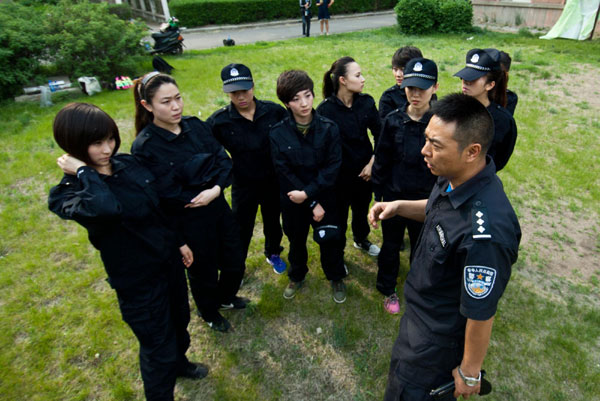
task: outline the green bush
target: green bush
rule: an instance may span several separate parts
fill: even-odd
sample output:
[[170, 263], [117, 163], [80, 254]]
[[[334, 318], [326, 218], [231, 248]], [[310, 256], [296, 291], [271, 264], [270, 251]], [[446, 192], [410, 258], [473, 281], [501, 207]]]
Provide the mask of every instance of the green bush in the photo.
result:
[[470, 31], [472, 27], [473, 11], [472, 5], [470, 1], [460, 0], [440, 0], [437, 15], [437, 31], [444, 33], [463, 32]]
[[464, 0], [400, 0], [395, 7], [399, 28], [402, 32], [410, 34], [422, 34], [430, 32], [438, 32], [447, 33], [468, 31], [472, 30], [472, 25], [473, 11], [471, 2]]
[[[296, 18], [300, 17], [299, 7], [297, 1], [283, 0], [172, 0], [169, 5], [172, 14], [178, 18], [183, 26], [192, 27], [213, 24], [237, 24], [258, 21]], [[353, 0], [335, 2], [331, 10], [332, 15], [392, 9], [397, 0]], [[313, 1], [313, 16], [317, 15], [316, 1]]]
[[130, 5], [128, 4], [112, 4], [108, 3], [108, 9], [109, 13], [116, 15], [118, 17], [123, 20], [127, 21], [133, 18], [132, 10]]
[[21, 92], [22, 86], [34, 78], [41, 59], [45, 52], [45, 43], [43, 33], [43, 27], [42, 14], [29, 7], [9, 2], [10, 3], [0, 3], [0, 13], [6, 17], [0, 19], [0, 99], [11, 98]]
[[398, 26], [401, 31], [408, 34], [422, 34], [430, 32], [434, 30], [436, 19], [436, 14], [438, 6], [438, 0], [400, 0], [394, 9], [397, 15]]
[[56, 6], [51, 8], [46, 18], [48, 30], [47, 42], [58, 70], [72, 77], [87, 76], [96, 76], [103, 80], [112, 81], [116, 75], [135, 75], [138, 66], [144, 53], [139, 43], [145, 33], [143, 26], [124, 21], [109, 13], [107, 3], [96, 4], [85, 2], [75, 4], [69, 1], [63, 0]]

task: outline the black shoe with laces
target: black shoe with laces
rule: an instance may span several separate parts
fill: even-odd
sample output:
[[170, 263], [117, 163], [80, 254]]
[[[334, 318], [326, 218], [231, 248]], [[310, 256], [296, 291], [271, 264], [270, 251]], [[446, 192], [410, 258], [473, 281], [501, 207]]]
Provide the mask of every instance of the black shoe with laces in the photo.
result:
[[196, 363], [188, 362], [185, 368], [178, 370], [177, 377], [182, 377], [192, 379], [197, 379], [195, 380], [201, 379], [207, 376], [209, 371], [206, 365], [200, 363]]
[[247, 298], [235, 296], [230, 302], [220, 304], [220, 310], [239, 309], [245, 309], [247, 304], [251, 301]]
[[223, 317], [218, 311], [214, 317], [208, 318], [204, 318], [204, 319], [209, 326], [210, 327], [214, 330], [222, 332], [227, 332], [231, 327], [231, 325], [228, 320]]

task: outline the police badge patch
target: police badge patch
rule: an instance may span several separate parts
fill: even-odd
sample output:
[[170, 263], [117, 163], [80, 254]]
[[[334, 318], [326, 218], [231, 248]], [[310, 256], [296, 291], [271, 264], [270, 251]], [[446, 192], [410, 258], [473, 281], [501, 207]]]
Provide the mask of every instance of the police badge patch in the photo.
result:
[[497, 274], [495, 269], [484, 266], [465, 266], [464, 271], [464, 283], [467, 293], [473, 298], [478, 299], [482, 299], [486, 297], [491, 293], [495, 280]]

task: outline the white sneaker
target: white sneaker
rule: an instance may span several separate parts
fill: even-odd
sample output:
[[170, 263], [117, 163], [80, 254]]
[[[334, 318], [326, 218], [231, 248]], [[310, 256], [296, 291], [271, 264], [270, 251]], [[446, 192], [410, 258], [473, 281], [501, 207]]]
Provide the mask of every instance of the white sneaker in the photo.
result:
[[378, 256], [380, 252], [380, 248], [376, 245], [371, 243], [368, 239], [366, 239], [359, 243], [358, 244], [355, 240], [353, 244], [355, 248], [362, 250], [366, 252], [371, 256]]

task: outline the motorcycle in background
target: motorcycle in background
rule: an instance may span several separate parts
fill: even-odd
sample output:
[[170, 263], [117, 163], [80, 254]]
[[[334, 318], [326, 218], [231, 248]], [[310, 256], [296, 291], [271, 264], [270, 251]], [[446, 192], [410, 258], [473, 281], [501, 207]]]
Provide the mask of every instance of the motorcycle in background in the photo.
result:
[[161, 24], [160, 28], [160, 32], [156, 32], [151, 35], [155, 42], [153, 47], [150, 51], [150, 54], [173, 54], [178, 55], [183, 53], [183, 39], [181, 32], [184, 28], [179, 28], [179, 19], [172, 17], [165, 23]]

